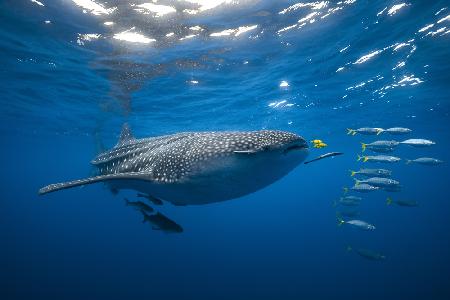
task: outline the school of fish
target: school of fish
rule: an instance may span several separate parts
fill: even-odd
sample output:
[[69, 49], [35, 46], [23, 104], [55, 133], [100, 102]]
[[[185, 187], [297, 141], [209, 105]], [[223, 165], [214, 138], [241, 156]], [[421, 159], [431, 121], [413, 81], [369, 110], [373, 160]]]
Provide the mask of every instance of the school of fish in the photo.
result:
[[[358, 170], [350, 170], [350, 175], [354, 181], [353, 187], [343, 187], [344, 195], [334, 202], [334, 206], [338, 208], [336, 214], [338, 222], [338, 226], [353, 227], [365, 231], [372, 231], [376, 229], [376, 226], [367, 221], [359, 219], [362, 213], [357, 209], [364, 200], [362, 196], [366, 193], [385, 191], [389, 193], [394, 192], [400, 192], [403, 188], [398, 180], [391, 178], [393, 172], [389, 169], [374, 167], [367, 168], [362, 167]], [[391, 154], [404, 145], [417, 149], [430, 147], [437, 144], [433, 141], [428, 139], [418, 138], [412, 138], [400, 140], [391, 139], [381, 139], [369, 142], [361, 142], [361, 153], [370, 152], [374, 154], [357, 154], [357, 162], [364, 164], [383, 164], [387, 165], [392, 164], [396, 164], [402, 161], [407, 165], [415, 164], [427, 166], [436, 166], [444, 163], [440, 159], [429, 157], [420, 157], [412, 159], [406, 159]], [[377, 127], [364, 127], [356, 129], [347, 129], [347, 134], [353, 136], [357, 135], [377, 137], [383, 135], [400, 136], [410, 134], [414, 131], [403, 127], [394, 127], [385, 129]], [[376, 261], [384, 260], [386, 256], [373, 250], [362, 248], [355, 248], [348, 246], [347, 250], [353, 252], [366, 259]], [[399, 197], [400, 198], [389, 196], [384, 198], [387, 206], [411, 207], [417, 207], [419, 204], [417, 200]], [[352, 207], [351, 211], [348, 207]]]

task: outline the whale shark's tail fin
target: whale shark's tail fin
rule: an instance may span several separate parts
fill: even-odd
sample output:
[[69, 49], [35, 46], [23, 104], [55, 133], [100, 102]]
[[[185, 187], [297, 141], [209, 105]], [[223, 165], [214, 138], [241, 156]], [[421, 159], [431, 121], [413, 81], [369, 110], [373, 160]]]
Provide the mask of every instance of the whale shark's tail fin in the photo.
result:
[[136, 172], [129, 173], [115, 174], [103, 175], [92, 177], [71, 181], [61, 183], [51, 184], [39, 189], [38, 194], [41, 195], [61, 190], [79, 186], [84, 186], [84, 185], [113, 180], [117, 180], [138, 179], [147, 180], [149, 179], [144, 179], [142, 173]]

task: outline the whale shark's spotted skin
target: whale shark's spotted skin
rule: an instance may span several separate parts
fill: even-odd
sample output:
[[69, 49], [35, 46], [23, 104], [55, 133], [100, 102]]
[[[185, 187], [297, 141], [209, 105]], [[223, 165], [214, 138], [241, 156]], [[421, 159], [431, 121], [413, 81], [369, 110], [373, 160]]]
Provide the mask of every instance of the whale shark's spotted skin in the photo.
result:
[[235, 155], [235, 151], [242, 151], [260, 149], [278, 143], [288, 143], [295, 140], [297, 136], [293, 134], [281, 132], [259, 131], [260, 132], [193, 132], [181, 133], [160, 137], [136, 140], [134, 139], [96, 157], [91, 163], [97, 166], [101, 175], [134, 172], [144, 172], [154, 181], [172, 183], [181, 180], [193, 170], [193, 164], [211, 158]]
[[[192, 190], [199, 190], [201, 186], [206, 192], [214, 190], [214, 184], [219, 185], [217, 177], [226, 174], [223, 180], [229, 180], [235, 184], [240, 183], [243, 190], [241, 194], [248, 193], [247, 190], [256, 190], [260, 186], [269, 184], [280, 177], [277, 172], [277, 161], [272, 162], [274, 165], [267, 169], [267, 180], [257, 179], [264, 175], [261, 171], [265, 171], [265, 161], [259, 158], [264, 157], [265, 153], [277, 153], [275, 158], [284, 157], [288, 147], [293, 145], [295, 149], [307, 149], [307, 143], [299, 136], [289, 132], [265, 130], [244, 132], [187, 132], [151, 138], [135, 139], [125, 124], [118, 144], [110, 150], [99, 155], [90, 162], [98, 168], [98, 176], [68, 182], [49, 185], [41, 189], [38, 193], [43, 194], [66, 188], [103, 181], [109, 181], [116, 184], [118, 179], [130, 184], [130, 188], [123, 184], [120, 188], [129, 188], [142, 191], [142, 181], [148, 182], [157, 189], [164, 185], [170, 187], [181, 186], [184, 194], [188, 193]], [[293, 158], [292, 162], [288, 161], [289, 167], [279, 171], [283, 176], [301, 161]], [[207, 177], [212, 173], [211, 184], [203, 182], [192, 184], [201, 176]], [[254, 180], [250, 174], [245, 174], [245, 167], [254, 168], [258, 174], [254, 174]], [[218, 169], [212, 171], [207, 168], [216, 164]], [[228, 193], [223, 186], [215, 190], [222, 192]], [[140, 182], [131, 184], [131, 180], [136, 180]], [[307, 155], [300, 157], [302, 161]], [[256, 185], [249, 189], [248, 185]], [[219, 194], [216, 198], [221, 198]]]

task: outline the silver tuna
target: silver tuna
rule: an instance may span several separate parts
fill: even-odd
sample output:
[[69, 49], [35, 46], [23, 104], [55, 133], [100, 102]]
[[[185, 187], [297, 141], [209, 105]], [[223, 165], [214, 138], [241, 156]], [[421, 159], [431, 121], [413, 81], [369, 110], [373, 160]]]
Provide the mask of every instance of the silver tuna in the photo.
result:
[[364, 128], [354, 129], [347, 128], [347, 134], [350, 135], [362, 134], [363, 135], [377, 135], [383, 132], [385, 130], [381, 128], [377, 128], [363, 127]]
[[364, 221], [355, 219], [346, 221], [341, 219], [338, 219], [338, 225], [348, 224], [364, 230], [375, 230], [376, 228], [375, 226], [371, 224]]
[[398, 135], [407, 134], [411, 132], [412, 132], [412, 130], [408, 128], [398, 127], [392, 127], [394, 128], [389, 128], [383, 131], [384, 133], [388, 133], [394, 135]]
[[431, 140], [421, 139], [408, 139], [399, 143], [409, 145], [415, 147], [428, 147], [436, 144], [432, 141]]
[[412, 160], [408, 160], [407, 159], [406, 164], [416, 163], [417, 164], [427, 165], [431, 166], [438, 165], [443, 163], [443, 161], [438, 159], [426, 157], [422, 157], [424, 158], [419, 158]]
[[367, 177], [390, 177], [392, 173], [392, 171], [384, 169], [368, 169], [362, 168], [358, 171], [354, 171], [350, 170], [351, 176], [359, 175]]
[[357, 161], [368, 162], [372, 162], [389, 163], [393, 163], [397, 162], [401, 160], [401, 158], [393, 156], [384, 155], [370, 156], [362, 156], [358, 155]]

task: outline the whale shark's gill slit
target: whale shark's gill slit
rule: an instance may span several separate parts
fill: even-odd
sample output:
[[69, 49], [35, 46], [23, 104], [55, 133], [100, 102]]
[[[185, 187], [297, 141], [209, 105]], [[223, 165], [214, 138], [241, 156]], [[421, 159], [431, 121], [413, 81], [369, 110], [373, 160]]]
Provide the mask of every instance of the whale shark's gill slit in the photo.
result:
[[236, 150], [234, 151], [233, 152], [233, 153], [238, 154], [254, 154], [258, 152], [255, 150]]
[[38, 194], [41, 195], [61, 190], [79, 186], [84, 186], [84, 185], [113, 180], [124, 180], [128, 179], [139, 180], [150, 180], [143, 178], [144, 174], [140, 172], [132, 172], [134, 173], [111, 174], [107, 175], [103, 175], [65, 182], [53, 184], [48, 185], [38, 190]]

